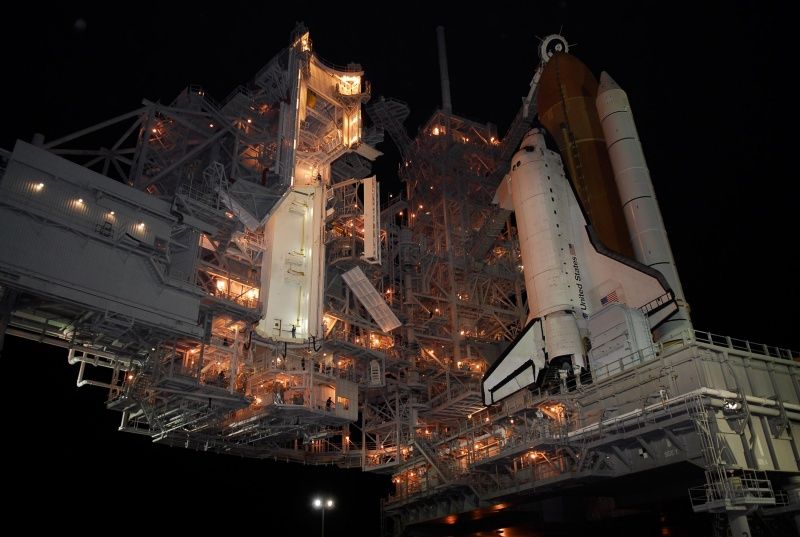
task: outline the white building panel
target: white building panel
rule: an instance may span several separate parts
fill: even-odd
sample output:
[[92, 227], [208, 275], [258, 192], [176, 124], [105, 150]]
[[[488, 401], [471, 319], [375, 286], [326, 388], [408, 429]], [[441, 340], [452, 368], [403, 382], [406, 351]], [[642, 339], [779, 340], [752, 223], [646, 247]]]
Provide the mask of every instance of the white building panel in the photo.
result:
[[294, 190], [273, 213], [265, 228], [265, 250], [262, 263], [262, 278], [261, 295], [264, 306], [264, 315], [256, 331], [263, 337], [290, 342], [299, 342], [310, 337], [318, 337], [321, 319], [321, 294], [323, 290], [323, 263], [324, 253], [321, 238], [322, 186], [315, 189]]
[[391, 310], [384, 300], [359, 267], [355, 267], [341, 276], [379, 326], [383, 332], [388, 332], [400, 326], [401, 323]]
[[362, 259], [372, 264], [381, 264], [380, 234], [380, 227], [379, 186], [374, 175], [363, 180], [364, 190], [364, 252]]
[[202, 335], [202, 326], [198, 326], [201, 291], [193, 286], [168, 278], [169, 261], [166, 255], [171, 230], [176, 221], [167, 203], [28, 144], [18, 142], [0, 186], [0, 281], [6, 280], [15, 287], [94, 310], [123, 315], [145, 324], [196, 337]]

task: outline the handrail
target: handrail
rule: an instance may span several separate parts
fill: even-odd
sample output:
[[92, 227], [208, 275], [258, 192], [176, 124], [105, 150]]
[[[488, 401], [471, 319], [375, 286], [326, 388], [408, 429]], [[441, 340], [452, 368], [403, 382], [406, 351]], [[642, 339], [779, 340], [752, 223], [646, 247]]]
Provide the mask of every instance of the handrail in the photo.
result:
[[773, 346], [730, 337], [697, 330], [692, 330], [692, 335], [695, 341], [708, 344], [735, 350], [740, 350], [756, 354], [762, 354], [766, 356], [790, 360], [795, 360], [800, 359], [800, 352], [794, 351], [790, 349]]

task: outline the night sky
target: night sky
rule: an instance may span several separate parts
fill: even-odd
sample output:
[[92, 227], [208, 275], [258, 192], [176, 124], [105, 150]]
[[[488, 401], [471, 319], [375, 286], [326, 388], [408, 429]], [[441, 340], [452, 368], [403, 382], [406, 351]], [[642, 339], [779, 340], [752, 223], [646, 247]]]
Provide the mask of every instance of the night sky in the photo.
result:
[[[288, 42], [295, 21], [306, 21], [317, 53], [330, 63], [362, 63], [374, 94], [399, 98], [411, 104], [410, 134], [440, 105], [435, 26], [446, 26], [454, 113], [476, 120], [495, 123], [502, 136], [518, 108], [538, 62], [537, 39], [561, 30], [577, 55], [596, 75], [606, 69], [628, 93], [696, 329], [800, 350], [800, 331], [796, 328], [798, 292], [796, 136], [787, 124], [797, 112], [788, 78], [796, 76], [784, 27], [789, 13], [733, 2], [701, 7], [651, 1], [586, 6], [563, 2], [523, 2], [524, 9], [496, 2], [440, 14], [413, 4], [377, 2], [359, 9], [344, 1], [328, 12], [307, 7], [289, 15], [268, 3], [171, 6], [108, 4], [108, 8], [48, 7], [7, 18], [2, 34], [4, 114], [0, 129], [0, 147], [11, 150], [16, 137], [29, 141], [35, 131], [53, 139], [136, 108], [143, 98], [169, 103], [188, 83], [199, 84], [218, 100], [246, 81]], [[388, 480], [360, 473], [247, 460], [153, 445], [148, 439], [115, 432], [120, 415], [103, 410], [103, 391], [74, 387], [75, 369], [67, 366], [65, 353], [8, 338], [3, 358], [8, 378], [1, 400], [7, 412], [6, 461], [23, 472], [9, 482], [22, 505], [29, 501], [70, 517], [70, 524], [158, 529], [263, 528], [263, 535], [310, 535], [318, 529], [319, 515], [309, 508], [312, 493], [328, 489], [341, 506], [326, 518], [326, 536], [343, 535], [356, 523], [366, 535], [377, 534], [379, 497], [389, 488]], [[384, 142], [385, 160], [376, 167], [385, 192], [398, 192], [395, 151]], [[155, 525], [155, 513], [171, 522]], [[52, 522], [44, 508], [40, 523]]]

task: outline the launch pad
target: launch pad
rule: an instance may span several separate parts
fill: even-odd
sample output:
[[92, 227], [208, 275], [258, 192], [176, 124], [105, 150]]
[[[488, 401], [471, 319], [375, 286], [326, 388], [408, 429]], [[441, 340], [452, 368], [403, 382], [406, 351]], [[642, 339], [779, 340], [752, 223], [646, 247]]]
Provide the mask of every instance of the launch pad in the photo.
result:
[[[64, 348], [67, 359], [78, 367], [78, 385], [105, 389], [108, 408], [122, 413], [120, 429], [183, 448], [314, 464], [333, 464], [391, 475], [396, 490], [384, 503], [387, 535], [401, 535], [413, 526], [478, 509], [504, 510], [504, 504], [554, 495], [576, 484], [609, 480], [682, 463], [704, 469], [706, 480], [686, 496], [696, 511], [714, 513], [741, 536], [752, 512], [787, 520], [799, 506], [800, 372], [795, 352], [701, 332], [692, 328], [652, 188], [647, 190], [632, 115], [623, 91], [608, 77], [592, 85], [560, 35], [547, 38], [528, 95], [507, 134], [453, 114], [444, 73], [442, 106], [412, 140], [404, 129], [409, 107], [396, 99], [373, 97], [360, 65], [334, 66], [316, 56], [308, 31], [298, 27], [289, 44], [248, 82], [217, 103], [200, 87], [189, 86], [168, 105], [145, 101], [139, 109], [54, 141], [39, 137], [0, 155], [0, 332]], [[370, 167], [386, 134], [399, 147], [404, 194], [383, 198]], [[543, 173], [537, 187], [556, 213], [518, 204], [523, 155], [538, 152]], [[559, 152], [528, 135], [537, 118]], [[111, 149], [83, 148], [82, 140], [108, 135]], [[577, 76], [582, 81], [576, 94], [567, 82]], [[607, 128], [609, 115], [629, 114]]]

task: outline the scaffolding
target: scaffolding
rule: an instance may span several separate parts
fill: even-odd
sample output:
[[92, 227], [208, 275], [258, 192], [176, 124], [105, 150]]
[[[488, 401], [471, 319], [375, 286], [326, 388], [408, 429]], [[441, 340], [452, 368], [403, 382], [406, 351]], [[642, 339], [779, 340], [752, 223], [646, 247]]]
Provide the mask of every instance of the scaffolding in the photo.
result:
[[[137, 261], [135, 277], [184, 301], [193, 316], [164, 306], [169, 323], [135, 311], [90, 303], [28, 283], [5, 262], [0, 273], [2, 332], [66, 348], [78, 371], [78, 385], [106, 389], [108, 408], [122, 413], [121, 430], [146, 435], [163, 444], [260, 458], [354, 467], [391, 476], [395, 491], [383, 503], [387, 535], [399, 536], [410, 525], [488, 506], [522, 493], [547, 494], [573, 483], [608, 479], [684, 461], [705, 469], [707, 481], [690, 495], [696, 511], [745, 514], [758, 507], [779, 506], [778, 472], [797, 473], [800, 420], [800, 369], [795, 352], [699, 332], [685, 333], [683, 341], [637, 351], [605, 365], [592, 382], [570, 388], [564, 383], [523, 390], [488, 408], [482, 404], [481, 380], [488, 367], [524, 329], [528, 311], [514, 216], [492, 203], [510, 157], [530, 121], [539, 70], [519, 113], [502, 141], [495, 128], [442, 110], [435, 112], [412, 140], [403, 126], [409, 106], [395, 99], [381, 99], [366, 108], [375, 125], [364, 126], [361, 111], [371, 96], [361, 66], [334, 67], [315, 56], [307, 30], [299, 26], [288, 47], [219, 104], [199, 86], [188, 86], [168, 106], [145, 101], [140, 109], [35, 148], [0, 155], [0, 217], [11, 223], [26, 217], [46, 234], [62, 229], [107, 253]], [[305, 332], [279, 319], [260, 335], [254, 328], [265, 312], [265, 225], [285, 202], [289, 212], [304, 213], [309, 208], [291, 205], [297, 188], [318, 188], [323, 194], [319, 250], [324, 251], [320, 332]], [[406, 191], [377, 207], [362, 193], [384, 132], [391, 136], [402, 156], [398, 172]], [[112, 127], [123, 133], [109, 149], [75, 149], [76, 142]], [[302, 281], [309, 269], [304, 252], [288, 252], [284, 281]], [[73, 159], [84, 168], [69, 167], [61, 157]], [[129, 187], [108, 186], [111, 178]]]

